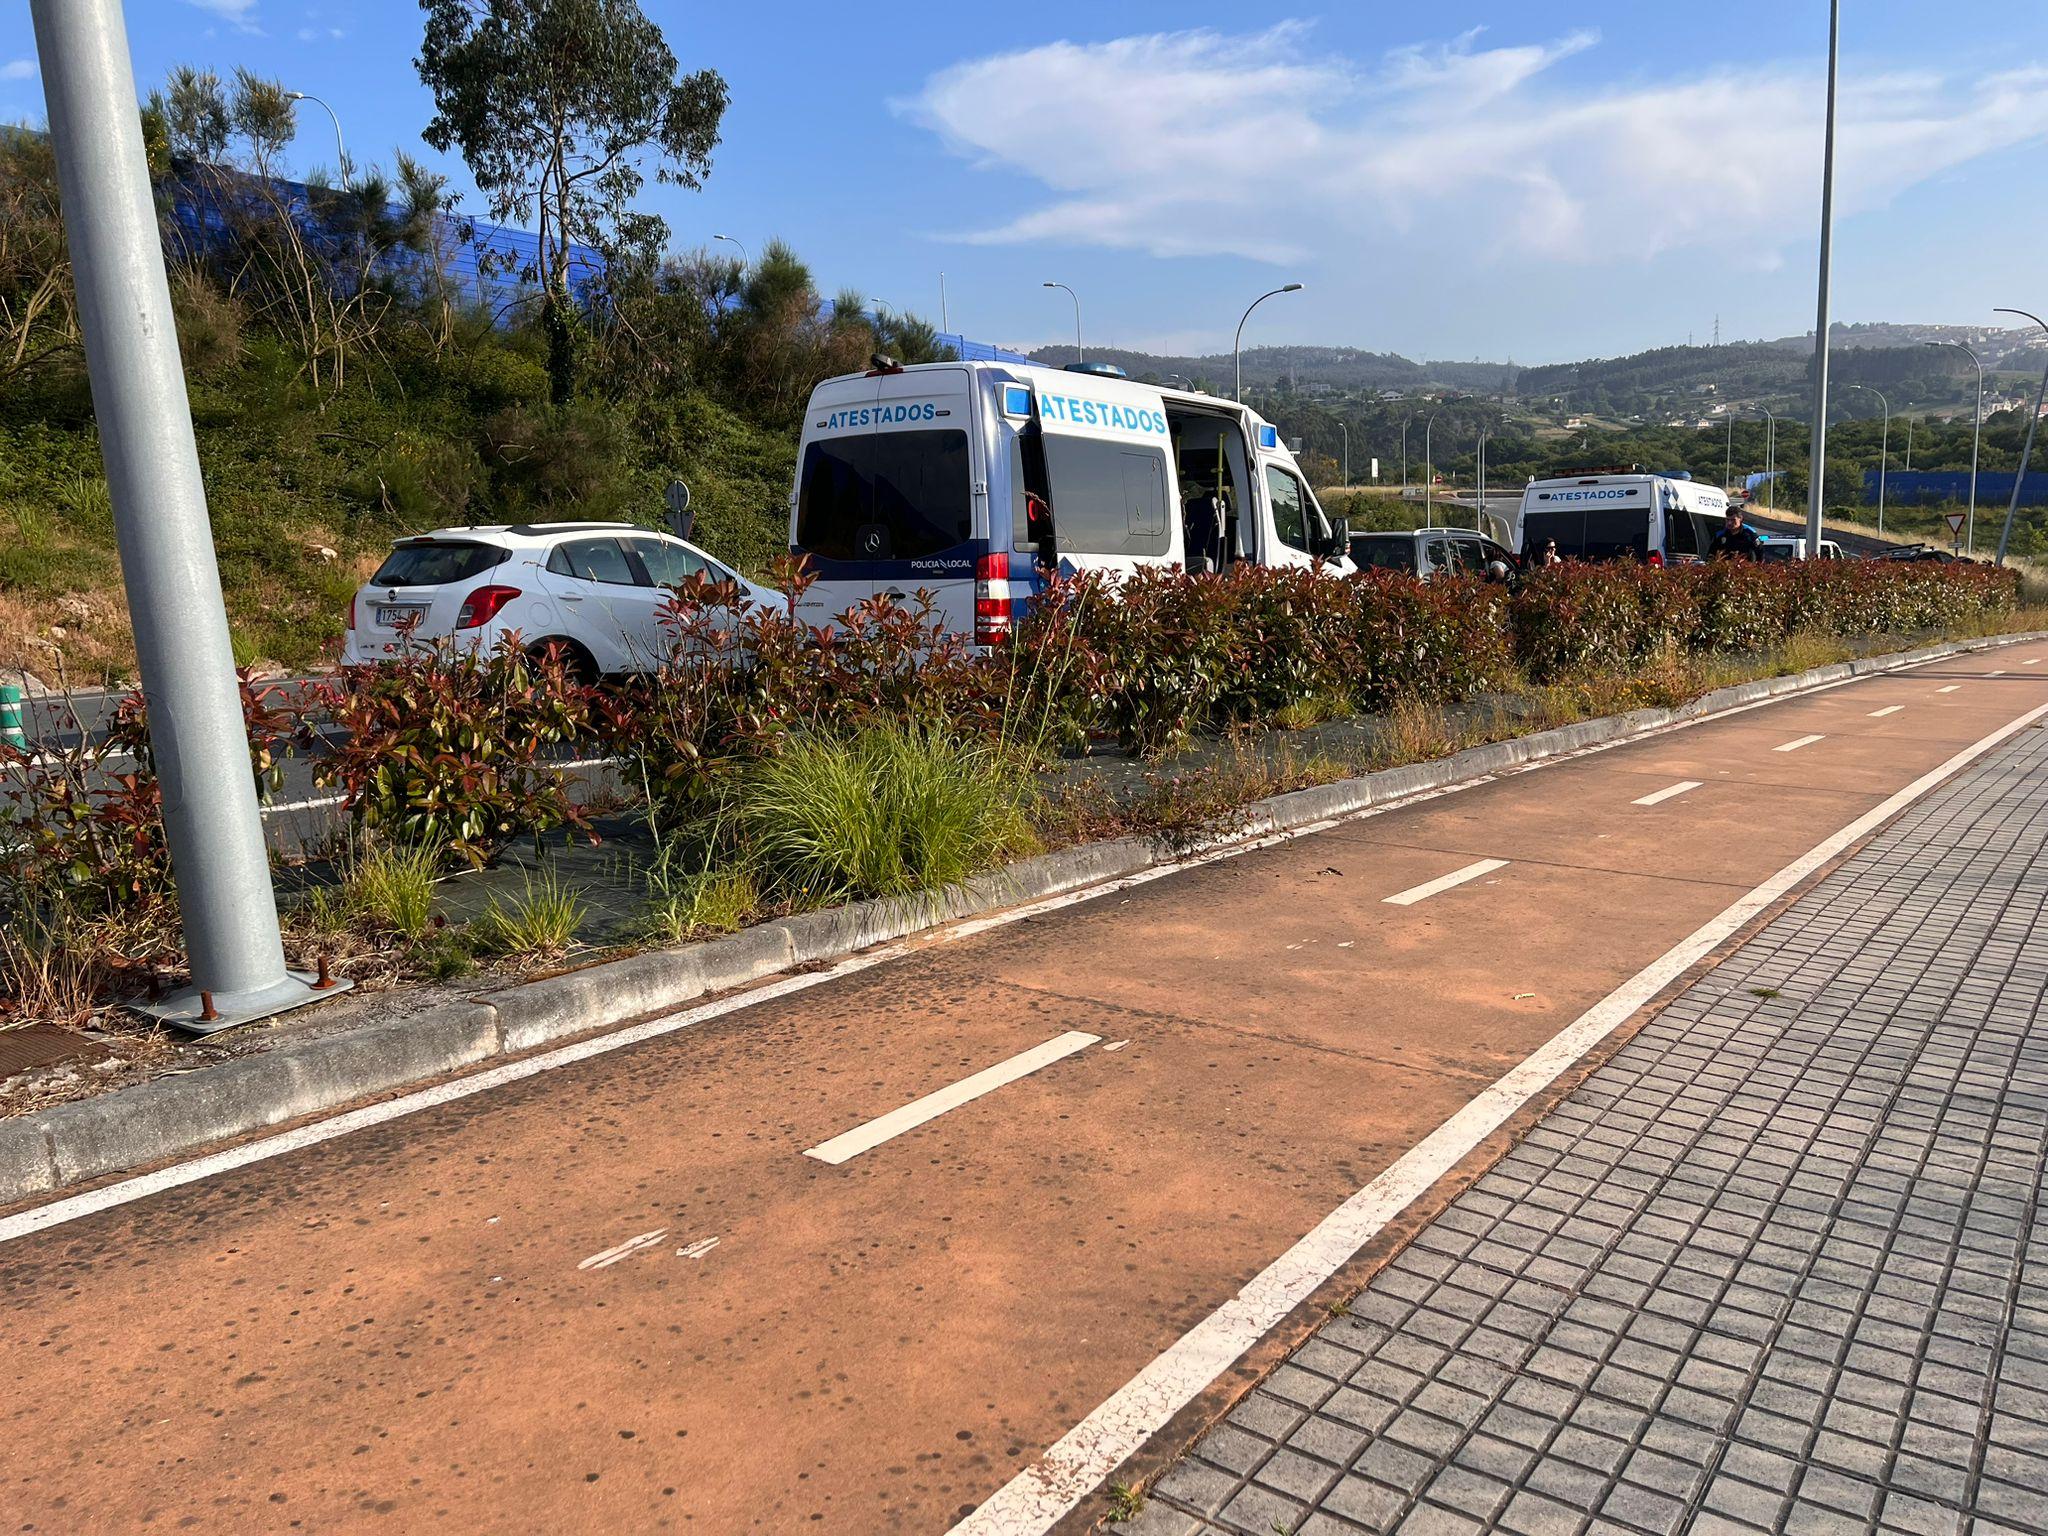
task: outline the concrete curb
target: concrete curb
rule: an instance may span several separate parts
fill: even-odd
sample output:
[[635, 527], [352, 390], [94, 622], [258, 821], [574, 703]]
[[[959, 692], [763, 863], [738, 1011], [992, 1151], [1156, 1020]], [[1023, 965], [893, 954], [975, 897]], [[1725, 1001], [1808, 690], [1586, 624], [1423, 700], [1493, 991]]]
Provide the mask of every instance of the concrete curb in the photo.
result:
[[[926, 897], [859, 902], [784, 919], [683, 949], [647, 952], [448, 1003], [407, 1019], [297, 1043], [0, 1122], [0, 1206], [185, 1155], [205, 1147], [425, 1082], [489, 1061], [657, 1014], [798, 966], [822, 962], [958, 920], [1080, 889], [1173, 861], [1176, 855], [1155, 838], [1129, 837], [1043, 854]], [[2034, 633], [1952, 642], [1729, 687], [1674, 709], [1649, 709], [1574, 724], [1252, 803], [1228, 841], [1287, 832], [1423, 793], [1651, 734], [1705, 715], [1950, 656], [2047, 637]]]

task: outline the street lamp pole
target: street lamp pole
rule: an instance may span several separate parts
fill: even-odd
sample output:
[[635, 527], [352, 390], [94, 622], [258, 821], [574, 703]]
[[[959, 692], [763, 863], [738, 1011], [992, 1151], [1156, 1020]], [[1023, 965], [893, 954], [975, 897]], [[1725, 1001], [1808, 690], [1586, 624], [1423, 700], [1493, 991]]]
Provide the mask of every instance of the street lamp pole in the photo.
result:
[[[1952, 346], [1964, 352], [1976, 368], [1977, 382], [1973, 427], [1972, 461], [1967, 528], [1966, 553], [1974, 554], [1974, 515], [1977, 496], [1978, 467], [1981, 438], [1984, 371], [1982, 362], [1970, 347], [1959, 342], [1930, 342], [1934, 346]], [[1907, 465], [1910, 470], [1910, 446]]]
[[94, 409], [121, 565], [193, 988], [144, 1010], [191, 1032], [207, 1033], [316, 1000], [331, 991], [287, 970], [249, 746], [142, 137], [130, 50], [120, 0], [32, 0], [31, 7]]
[[751, 265], [751, 258], [747, 248], [742, 242], [727, 234], [717, 233], [713, 234], [713, 240], [733, 244], [740, 249], [742, 258], [742, 271]]
[[1724, 489], [1732, 489], [1732, 462], [1734, 413], [1731, 408], [1728, 413], [1726, 460], [1724, 468]]
[[1425, 439], [1425, 527], [1433, 529], [1433, 426], [1435, 418], [1450, 402], [1445, 402], [1432, 412], [1426, 422]]
[[1475, 476], [1475, 530], [1483, 527], [1485, 505], [1486, 461], [1485, 452], [1489, 434], [1482, 425], [1478, 437]]
[[1401, 494], [1404, 501], [1409, 491], [1408, 447], [1408, 434], [1412, 421], [1412, 413], [1402, 422], [1401, 443], [1402, 488]]
[[1340, 420], [1338, 424], [1342, 435], [1343, 451], [1342, 482], [1347, 488], [1350, 483], [1348, 451], [1348, 425]]
[[1821, 541], [1825, 487], [1826, 445], [1830, 343], [1830, 309], [1829, 305], [1839, 50], [1840, 0], [1830, 0], [1830, 19], [1818, 277], [1817, 318], [1815, 328], [1809, 494], [1806, 533], [1809, 551], [1817, 556]]
[[1241, 403], [1242, 397], [1241, 340], [1244, 326], [1253, 311], [1266, 300], [1277, 295], [1301, 290], [1304, 286], [1299, 282], [1290, 282], [1257, 297], [1244, 311], [1237, 328], [1233, 346], [1235, 379], [1234, 398]]
[[292, 102], [311, 101], [324, 108], [332, 120], [336, 135], [341, 181], [345, 189], [349, 180], [349, 166], [338, 115], [330, 104], [323, 99], [310, 93], [288, 89], [283, 95]]
[[[2048, 365], [2044, 365], [2043, 375], [2029, 423], [2012, 495], [2001, 534], [1996, 564], [2005, 564], [2014, 518], [2028, 469], [2044, 398], [2048, 396]], [[2030, 320], [2048, 333], [2048, 322], [2027, 311], [2011, 308], [1999, 308], [1995, 312], [2019, 315]]]
[[1047, 281], [1042, 286], [1049, 289], [1062, 289], [1068, 292], [1074, 306], [1077, 354], [1077, 361], [1085, 363], [1085, 352], [1082, 342], [1081, 308], [1078, 296], [1072, 288], [1063, 283]]
[[1881, 537], [1884, 530], [1888, 460], [1889, 407], [1887, 399], [1883, 393], [1871, 387], [1858, 384], [1847, 385], [1849, 390], [1872, 393], [1879, 399], [1883, 412], [1883, 426], [1881, 436], [1880, 479], [1877, 524], [1877, 531]]
[[1767, 406], [1760, 406], [1767, 418], [1767, 447], [1766, 480], [1767, 510], [1775, 512], [1775, 416]]

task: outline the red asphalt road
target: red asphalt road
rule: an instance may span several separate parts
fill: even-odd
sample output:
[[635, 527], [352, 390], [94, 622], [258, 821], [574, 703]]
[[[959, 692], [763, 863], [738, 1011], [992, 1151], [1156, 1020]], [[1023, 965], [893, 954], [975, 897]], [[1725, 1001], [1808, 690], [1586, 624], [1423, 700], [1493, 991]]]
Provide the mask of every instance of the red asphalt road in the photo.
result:
[[[1816, 693], [1373, 816], [919, 952], [641, 1044], [0, 1244], [10, 1367], [0, 1498], [19, 1530], [621, 1529], [943, 1531], [1479, 1090], [1623, 981], [1825, 837], [1972, 742], [2048, 699], [2048, 647], [2032, 643]], [[803, 1150], [1072, 1029], [1103, 1040], [833, 1167]], [[1506, 866], [1406, 907], [1384, 899], [1486, 857]], [[654, 1231], [662, 1237], [602, 1267], [583, 1262]], [[1633, 800], [1687, 778], [1702, 786], [1648, 808]]]

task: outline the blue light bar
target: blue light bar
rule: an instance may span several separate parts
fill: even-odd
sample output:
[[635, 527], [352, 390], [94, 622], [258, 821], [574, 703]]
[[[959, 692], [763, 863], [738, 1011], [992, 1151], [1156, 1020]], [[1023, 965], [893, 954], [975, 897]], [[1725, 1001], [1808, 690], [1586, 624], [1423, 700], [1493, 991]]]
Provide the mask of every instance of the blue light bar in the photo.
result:
[[1031, 410], [1031, 400], [1029, 387], [1021, 384], [1005, 384], [1002, 388], [1002, 411], [1006, 416], [1029, 417]]
[[1258, 446], [1263, 449], [1276, 449], [1279, 445], [1278, 431], [1276, 426], [1269, 424], [1261, 424], [1258, 429], [1257, 436]]

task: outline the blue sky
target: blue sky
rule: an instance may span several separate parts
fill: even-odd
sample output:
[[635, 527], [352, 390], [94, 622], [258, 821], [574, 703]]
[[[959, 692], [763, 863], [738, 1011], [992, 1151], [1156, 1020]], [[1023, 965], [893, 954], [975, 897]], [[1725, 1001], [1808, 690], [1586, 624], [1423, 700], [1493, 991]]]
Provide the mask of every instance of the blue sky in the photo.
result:
[[[1223, 350], [1246, 300], [1289, 279], [1307, 287], [1261, 309], [1246, 340], [1351, 345], [1420, 357], [1561, 360], [1699, 339], [1779, 336], [1811, 327], [1826, 6], [1819, 0], [1726, 0], [1712, 7], [1613, 0], [1537, 5], [1494, 0], [1241, 8], [1203, 4], [681, 4], [644, 0], [686, 68], [717, 67], [734, 98], [706, 190], [648, 189], [683, 248], [725, 231], [755, 245], [777, 234], [798, 247], [828, 292], [843, 285], [938, 318], [941, 270], [956, 330], [1023, 346], [1071, 338], [1072, 308], [1044, 279], [1077, 288], [1091, 344]], [[1990, 323], [1994, 304], [2047, 305], [2048, 8], [2021, 0], [1850, 0], [1847, 22], [1835, 318]], [[252, 68], [334, 102], [357, 160], [419, 143], [431, 106], [412, 69], [420, 16], [411, 0], [128, 0], [131, 39], [144, 91], [176, 63]], [[25, 4], [0, 10], [0, 119], [39, 121], [42, 102]], [[295, 164], [333, 164], [332, 125], [308, 106]]]

